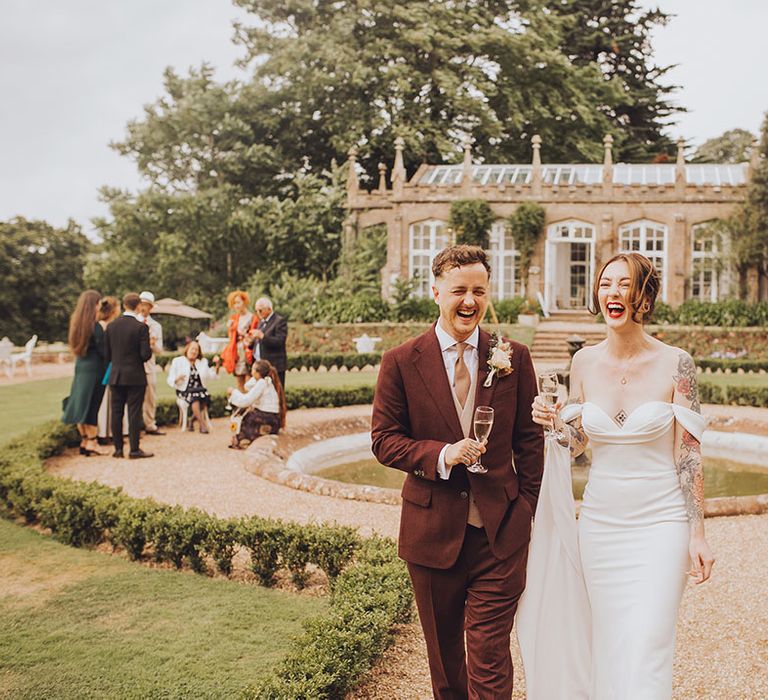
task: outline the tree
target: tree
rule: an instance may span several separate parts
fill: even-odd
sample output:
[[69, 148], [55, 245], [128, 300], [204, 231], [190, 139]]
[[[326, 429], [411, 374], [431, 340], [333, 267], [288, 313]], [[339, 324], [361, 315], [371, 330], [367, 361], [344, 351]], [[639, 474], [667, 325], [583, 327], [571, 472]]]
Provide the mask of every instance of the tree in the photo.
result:
[[484, 200], [478, 199], [463, 199], [454, 201], [451, 205], [449, 220], [449, 226], [453, 228], [456, 233], [456, 243], [480, 246], [485, 249], [489, 246], [489, 234], [494, 218], [490, 205]]
[[34, 334], [47, 341], [67, 340], [69, 318], [79, 294], [83, 291], [83, 267], [92, 245], [76, 223], [70, 220], [65, 228], [55, 228], [44, 221], [29, 221], [23, 218], [16, 218], [6, 222], [0, 222], [0, 336], [7, 336], [20, 345]]
[[747, 249], [755, 256], [751, 259], [759, 274], [759, 288], [764, 290], [768, 276], [768, 113], [766, 113], [762, 124], [756, 164], [752, 171], [748, 189], [744, 215], [746, 220], [746, 226], [748, 238]]
[[541, 206], [533, 202], [524, 202], [517, 207], [515, 211], [509, 218], [510, 231], [515, 244], [515, 248], [519, 254], [519, 261], [522, 280], [523, 296], [526, 292], [528, 273], [533, 252], [544, 225], [545, 217], [545, 211]]
[[610, 122], [610, 130], [614, 137], [614, 156], [618, 161], [633, 162], [645, 162], [675, 154], [675, 145], [663, 132], [674, 113], [685, 111], [669, 102], [669, 97], [676, 87], [662, 84], [662, 78], [675, 66], [659, 67], [653, 63], [651, 33], [654, 27], [666, 25], [671, 17], [658, 9], [641, 10], [641, 3], [637, 0], [562, 0], [547, 6], [565, 21], [566, 29], [561, 43], [562, 51], [578, 66], [598, 66], [605, 80], [616, 88], [611, 100], [597, 106]]
[[753, 134], [746, 130], [737, 128], [725, 132], [719, 136], [708, 140], [698, 147], [693, 158], [693, 162], [710, 163], [741, 163], [749, 160], [755, 138]]
[[214, 313], [224, 310], [226, 292], [236, 287], [247, 286], [256, 269], [267, 282], [285, 273], [320, 279], [334, 277], [339, 254], [344, 211], [340, 169], [318, 174], [303, 170], [283, 178], [280, 196], [245, 196], [234, 186], [229, 184], [192, 191], [169, 192], [153, 187], [134, 195], [124, 191], [104, 189], [101, 195], [110, 207], [110, 218], [95, 220], [103, 242], [89, 263], [86, 276], [89, 283], [105, 291], [118, 294], [151, 286], [156, 295], [176, 297]]

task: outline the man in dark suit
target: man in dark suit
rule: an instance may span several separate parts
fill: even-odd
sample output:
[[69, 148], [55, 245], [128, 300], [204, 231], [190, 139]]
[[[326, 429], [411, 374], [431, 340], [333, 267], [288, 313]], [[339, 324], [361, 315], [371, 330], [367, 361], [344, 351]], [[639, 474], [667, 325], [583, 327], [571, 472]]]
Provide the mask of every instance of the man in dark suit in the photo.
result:
[[109, 382], [111, 398], [111, 425], [114, 447], [113, 457], [123, 457], [123, 438], [122, 431], [124, 410], [127, 404], [128, 414], [130, 452], [128, 456], [133, 459], [152, 457], [153, 455], [140, 449], [139, 438], [142, 422], [142, 407], [147, 380], [144, 364], [152, 355], [148, 327], [138, 317], [137, 311], [140, 301], [139, 294], [129, 293], [123, 297], [124, 314], [108, 325], [106, 333], [106, 361], [111, 363]]
[[255, 302], [255, 311], [259, 319], [258, 327], [250, 333], [254, 336], [254, 360], [263, 359], [269, 361], [275, 368], [281, 383], [285, 388], [285, 378], [287, 363], [286, 343], [288, 327], [286, 319], [274, 312], [271, 300], [266, 297], [262, 297]]
[[[525, 585], [525, 570], [532, 517], [536, 506], [543, 469], [543, 433], [532, 421], [530, 408], [538, 388], [528, 347], [506, 340], [493, 356], [496, 369], [488, 387], [484, 385], [491, 369], [489, 353], [496, 347], [491, 336], [479, 328], [488, 304], [490, 270], [484, 250], [476, 246], [454, 246], [441, 252], [433, 261], [434, 297], [440, 309], [440, 320], [424, 334], [384, 354], [375, 392], [372, 423], [372, 449], [380, 463], [409, 473], [403, 486], [399, 554], [407, 562], [427, 647], [434, 696], [442, 700], [511, 698], [513, 673], [510, 651], [510, 636], [517, 604]], [[475, 406], [491, 406], [495, 412], [493, 428], [485, 445], [470, 438]], [[473, 473], [466, 468], [481, 455], [487, 473]]]

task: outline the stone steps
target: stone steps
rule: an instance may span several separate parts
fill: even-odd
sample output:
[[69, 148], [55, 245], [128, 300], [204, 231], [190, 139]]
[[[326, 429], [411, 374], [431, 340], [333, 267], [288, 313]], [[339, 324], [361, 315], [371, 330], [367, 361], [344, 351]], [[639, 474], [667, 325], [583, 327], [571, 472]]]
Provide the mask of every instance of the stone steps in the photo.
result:
[[551, 360], [566, 361], [570, 358], [567, 339], [575, 334], [586, 340], [585, 345], [593, 345], [602, 341], [605, 337], [605, 327], [595, 323], [592, 318], [589, 322], [570, 322], [566, 323], [558, 320], [549, 320], [541, 322], [536, 330], [531, 350], [534, 360]]

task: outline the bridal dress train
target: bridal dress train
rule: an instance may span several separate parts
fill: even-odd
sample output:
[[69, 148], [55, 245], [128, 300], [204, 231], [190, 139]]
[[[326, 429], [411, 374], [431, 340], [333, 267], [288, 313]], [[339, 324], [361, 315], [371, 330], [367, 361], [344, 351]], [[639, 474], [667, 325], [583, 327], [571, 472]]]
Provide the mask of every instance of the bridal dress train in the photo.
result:
[[639, 405], [620, 427], [594, 402], [566, 406], [561, 415], [566, 422], [581, 414], [583, 427], [592, 447], [592, 463], [577, 526], [570, 481], [570, 456], [567, 449], [548, 439], [543, 481], [530, 548], [527, 586], [518, 610], [518, 632], [529, 700], [663, 700], [671, 697], [673, 659], [678, 608], [687, 580], [689, 528], [687, 513], [674, 462], [674, 421], [700, 441], [707, 423], [701, 415], [676, 404], [654, 401]]

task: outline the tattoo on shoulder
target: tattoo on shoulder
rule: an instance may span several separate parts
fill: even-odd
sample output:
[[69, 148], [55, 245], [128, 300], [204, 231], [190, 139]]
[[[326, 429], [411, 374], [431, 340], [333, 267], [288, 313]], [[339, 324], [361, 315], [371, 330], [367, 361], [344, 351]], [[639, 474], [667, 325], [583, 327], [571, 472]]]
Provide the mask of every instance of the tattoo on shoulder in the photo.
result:
[[692, 359], [688, 353], [682, 352], [679, 357], [677, 371], [673, 378], [677, 392], [686, 397], [691, 403], [691, 410], [701, 413], [698, 397], [696, 368]]

